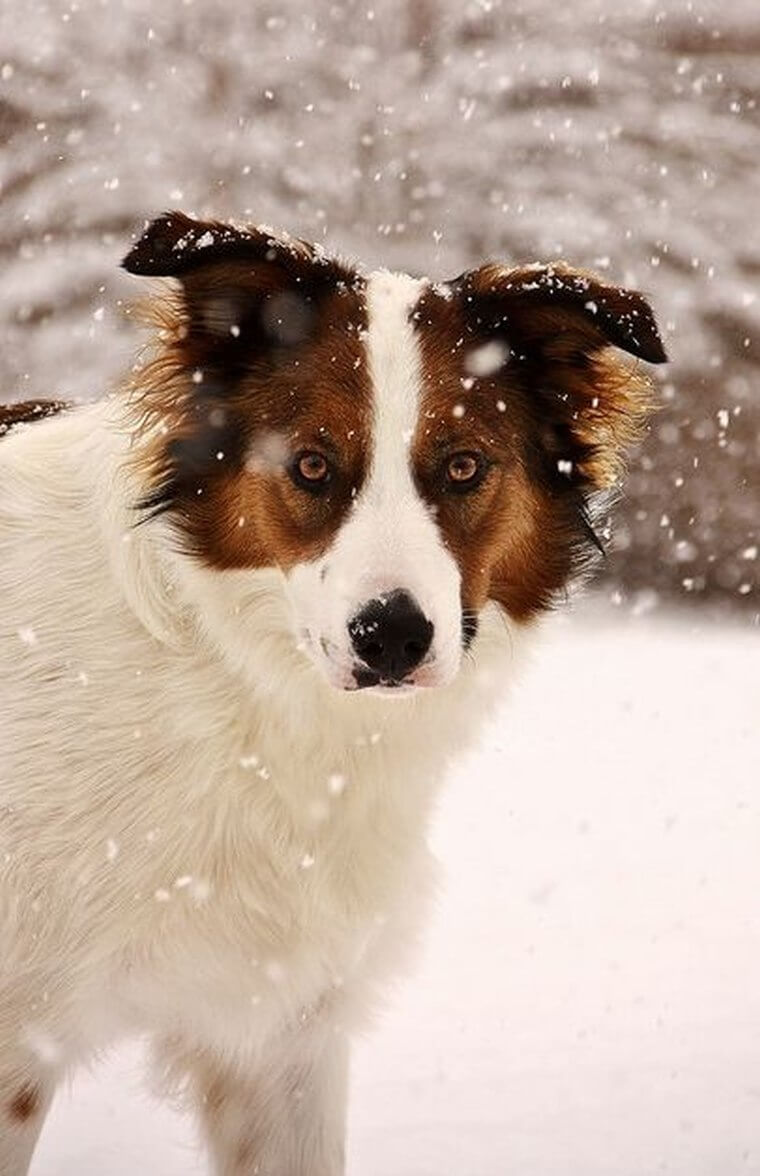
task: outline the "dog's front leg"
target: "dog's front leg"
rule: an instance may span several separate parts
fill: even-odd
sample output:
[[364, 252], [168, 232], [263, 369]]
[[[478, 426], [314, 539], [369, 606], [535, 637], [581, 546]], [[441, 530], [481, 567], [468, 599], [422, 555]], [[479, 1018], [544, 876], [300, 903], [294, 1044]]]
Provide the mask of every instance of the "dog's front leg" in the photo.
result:
[[345, 1131], [348, 1048], [346, 1036], [340, 1031], [304, 1028], [282, 1040], [252, 1068], [214, 1059], [205, 1054], [192, 1060], [192, 1086], [217, 1176], [342, 1176], [345, 1169]]

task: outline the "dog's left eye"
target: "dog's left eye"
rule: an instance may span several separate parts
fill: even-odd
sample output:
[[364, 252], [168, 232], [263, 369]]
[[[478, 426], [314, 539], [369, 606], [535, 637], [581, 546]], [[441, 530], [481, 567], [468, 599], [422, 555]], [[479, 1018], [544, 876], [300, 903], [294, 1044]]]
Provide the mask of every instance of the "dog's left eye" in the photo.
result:
[[302, 488], [313, 492], [324, 489], [330, 480], [331, 472], [330, 464], [323, 454], [316, 451], [302, 451], [297, 456], [291, 468], [291, 475], [296, 484]]
[[461, 491], [474, 489], [481, 481], [485, 471], [485, 463], [480, 455], [472, 452], [463, 452], [455, 454], [448, 458], [446, 465], [446, 480], [450, 489]]

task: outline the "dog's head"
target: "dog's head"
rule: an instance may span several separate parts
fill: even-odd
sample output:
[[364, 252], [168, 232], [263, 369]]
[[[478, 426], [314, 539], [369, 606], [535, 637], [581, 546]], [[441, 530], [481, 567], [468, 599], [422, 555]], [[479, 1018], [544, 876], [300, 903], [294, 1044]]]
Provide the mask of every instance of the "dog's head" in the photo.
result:
[[144, 507], [150, 514], [169, 513], [188, 550], [208, 567], [222, 569], [281, 569], [298, 638], [332, 684], [343, 689], [430, 686], [451, 682], [489, 601], [520, 622], [549, 607], [594, 548], [588, 510], [595, 493], [617, 483], [624, 446], [637, 436], [649, 406], [649, 384], [638, 363], [617, 354], [613, 347], [653, 364], [666, 358], [651, 310], [643, 297], [561, 264], [512, 268], [490, 263], [443, 285], [383, 271], [367, 276], [323, 254], [320, 248], [263, 229], [199, 222], [174, 212], [153, 221], [123, 263], [131, 273], [179, 279], [181, 301], [166, 313], [160, 353], [138, 377], [149, 438]]

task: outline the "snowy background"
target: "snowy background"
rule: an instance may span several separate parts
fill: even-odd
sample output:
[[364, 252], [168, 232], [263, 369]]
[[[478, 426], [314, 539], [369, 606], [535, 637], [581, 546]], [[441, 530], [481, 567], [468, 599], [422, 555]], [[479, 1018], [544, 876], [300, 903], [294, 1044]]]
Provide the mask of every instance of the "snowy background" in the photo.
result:
[[[170, 206], [276, 224], [365, 262], [449, 277], [489, 256], [515, 261], [566, 257], [649, 293], [674, 362], [659, 378], [663, 408], [632, 464], [606, 578], [580, 614], [558, 628], [475, 757], [460, 767], [446, 792], [435, 837], [449, 880], [416, 976], [399, 987], [379, 1028], [357, 1052], [350, 1176], [760, 1176], [759, 650], [760, 384], [760, 7], [755, 0], [319, 0], [160, 0], [74, 0], [70, 3], [0, 0], [0, 397], [99, 396], [129, 361], [135, 342], [118, 309], [140, 286], [116, 267], [143, 218]], [[43, 1137], [34, 1176], [196, 1176], [190, 1126], [143, 1093], [136, 1052], [127, 1049], [61, 1096]]]

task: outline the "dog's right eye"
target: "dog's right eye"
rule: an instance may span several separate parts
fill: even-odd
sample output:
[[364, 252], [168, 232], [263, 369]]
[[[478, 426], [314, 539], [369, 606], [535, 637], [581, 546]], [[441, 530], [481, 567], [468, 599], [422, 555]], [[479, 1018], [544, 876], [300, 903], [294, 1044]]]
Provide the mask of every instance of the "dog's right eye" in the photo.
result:
[[323, 454], [316, 451], [303, 451], [296, 456], [290, 470], [291, 478], [298, 487], [312, 493], [318, 493], [323, 491], [330, 482], [331, 474], [330, 464]]

